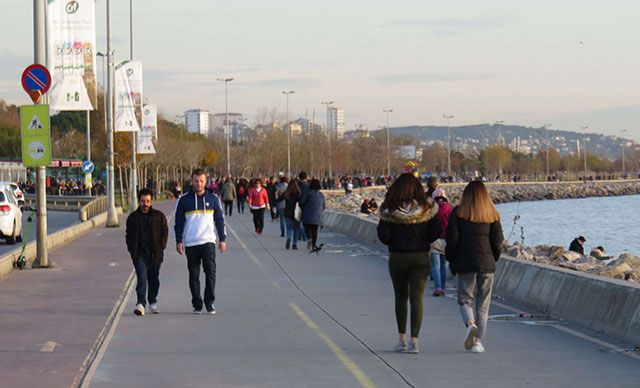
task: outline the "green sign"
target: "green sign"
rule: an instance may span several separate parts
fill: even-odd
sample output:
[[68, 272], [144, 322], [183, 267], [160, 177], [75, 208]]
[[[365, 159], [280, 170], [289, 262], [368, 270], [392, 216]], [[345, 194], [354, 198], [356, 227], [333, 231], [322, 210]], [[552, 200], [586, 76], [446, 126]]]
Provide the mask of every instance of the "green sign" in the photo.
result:
[[25, 167], [47, 166], [51, 164], [51, 145], [50, 126], [49, 105], [28, 105], [20, 107], [22, 149], [22, 160]]

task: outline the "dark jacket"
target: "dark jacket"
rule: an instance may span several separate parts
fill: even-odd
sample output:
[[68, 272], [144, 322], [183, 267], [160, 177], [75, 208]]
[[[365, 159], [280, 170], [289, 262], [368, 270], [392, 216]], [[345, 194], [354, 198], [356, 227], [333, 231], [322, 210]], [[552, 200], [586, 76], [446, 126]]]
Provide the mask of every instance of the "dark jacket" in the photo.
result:
[[584, 249], [582, 245], [580, 243], [578, 239], [579, 238], [575, 238], [570, 244], [569, 250], [575, 252], [579, 253], [583, 255], [584, 255]]
[[385, 209], [380, 214], [380, 221], [377, 227], [378, 238], [383, 244], [388, 245], [389, 252], [429, 252], [431, 243], [437, 239], [441, 232], [440, 224], [437, 218], [438, 206], [430, 197], [426, 207], [421, 207], [415, 202], [411, 203], [392, 212]]
[[303, 225], [315, 225], [324, 226], [324, 212], [326, 205], [324, 195], [320, 191], [309, 189], [307, 196], [303, 201], [301, 198], [302, 213], [302, 217], [301, 221]]
[[496, 221], [492, 223], [475, 223], [462, 219], [457, 216], [458, 207], [455, 206], [450, 217], [446, 233], [446, 247], [445, 252], [446, 260], [450, 262], [451, 271], [455, 273], [482, 272], [491, 273], [495, 272], [497, 262], [501, 253], [501, 246], [504, 240], [502, 229], [500, 221]]
[[[166, 247], [168, 236], [168, 227], [165, 215], [160, 211], [150, 208], [149, 213], [151, 217], [151, 261], [155, 263], [163, 263], [163, 252]], [[143, 213], [139, 208], [128, 216], [126, 224], [126, 240], [127, 248], [133, 261], [138, 258], [139, 225], [142, 221]]]
[[277, 204], [283, 201], [285, 202], [284, 217], [295, 220], [295, 210], [296, 204], [299, 204], [300, 199], [299, 195], [291, 196], [288, 198], [281, 196], [276, 200], [276, 204]]

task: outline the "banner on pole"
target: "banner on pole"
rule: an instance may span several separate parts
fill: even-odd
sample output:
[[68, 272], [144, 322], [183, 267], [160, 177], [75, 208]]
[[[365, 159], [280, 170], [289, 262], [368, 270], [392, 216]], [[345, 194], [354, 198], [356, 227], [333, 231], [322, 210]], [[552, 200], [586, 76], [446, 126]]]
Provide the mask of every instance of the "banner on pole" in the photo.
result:
[[95, 0], [47, 0], [48, 22], [47, 26], [48, 38], [48, 65], [52, 78], [52, 84], [50, 92], [50, 105], [52, 110], [61, 111], [95, 110], [97, 106], [97, 92], [95, 66]]
[[138, 154], [155, 154], [156, 150], [152, 140], [157, 139], [157, 109], [155, 105], [151, 104], [147, 104], [142, 109], [142, 128], [138, 135]]
[[118, 65], [115, 70], [115, 132], [122, 132], [141, 131], [136, 116], [136, 109], [142, 101], [142, 78], [141, 63], [136, 61], [125, 61]]

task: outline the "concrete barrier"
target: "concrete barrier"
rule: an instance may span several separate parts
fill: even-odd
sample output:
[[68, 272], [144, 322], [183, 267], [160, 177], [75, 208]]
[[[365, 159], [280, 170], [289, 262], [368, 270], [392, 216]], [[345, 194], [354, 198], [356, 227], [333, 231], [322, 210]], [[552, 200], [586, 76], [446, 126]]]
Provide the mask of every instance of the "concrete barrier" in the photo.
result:
[[[74, 240], [95, 227], [106, 223], [107, 217], [107, 213], [105, 212], [94, 217], [80, 224], [69, 227], [49, 235], [47, 239], [47, 250], [49, 251], [66, 244]], [[0, 279], [9, 275], [14, 268], [14, 264], [20, 255], [21, 248], [18, 248], [0, 257]], [[26, 244], [25, 255], [27, 262], [27, 266], [31, 266], [36, 258], [36, 242], [33, 241]], [[118, 214], [122, 214], [122, 208], [117, 208]]]
[[[572, 323], [639, 345], [640, 341], [640, 285], [627, 282], [521, 260], [503, 255], [498, 263], [494, 283], [494, 294]], [[387, 247], [378, 241], [376, 232], [377, 220], [364, 216], [327, 211], [325, 215], [325, 226], [344, 234], [368, 246], [386, 251]]]

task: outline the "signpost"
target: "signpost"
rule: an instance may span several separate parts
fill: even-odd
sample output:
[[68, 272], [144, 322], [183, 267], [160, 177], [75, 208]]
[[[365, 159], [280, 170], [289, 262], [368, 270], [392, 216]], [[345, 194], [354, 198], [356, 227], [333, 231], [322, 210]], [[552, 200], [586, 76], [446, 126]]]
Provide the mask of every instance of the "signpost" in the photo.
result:
[[49, 105], [28, 105], [20, 107], [21, 127], [22, 153], [22, 160], [25, 167], [30, 167], [47, 166], [51, 164], [51, 145], [50, 126]]
[[92, 171], [93, 173], [95, 167], [94, 163], [89, 160], [83, 162], [82, 166], [82, 170], [85, 174], [85, 187], [88, 191], [88, 195], [91, 195], [90, 189], [92, 188]]
[[22, 74], [21, 80], [23, 88], [29, 95], [34, 103], [37, 104], [40, 99], [49, 89], [51, 85], [51, 76], [47, 68], [39, 64], [34, 64], [27, 67]]

